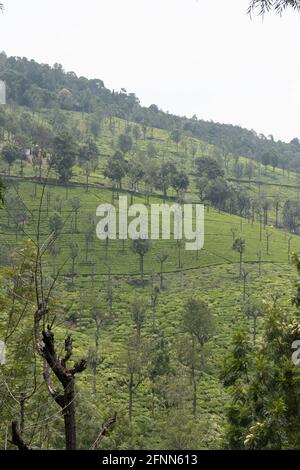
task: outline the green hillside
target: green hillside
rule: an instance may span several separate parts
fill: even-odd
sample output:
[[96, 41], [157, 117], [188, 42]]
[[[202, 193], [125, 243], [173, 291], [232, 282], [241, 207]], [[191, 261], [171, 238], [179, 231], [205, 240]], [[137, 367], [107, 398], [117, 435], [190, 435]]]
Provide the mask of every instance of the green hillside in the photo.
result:
[[297, 136], [289, 143], [274, 140], [273, 136], [267, 137], [254, 131], [227, 124], [222, 124], [210, 121], [205, 121], [195, 115], [191, 119], [170, 114], [161, 110], [157, 104], [153, 104], [147, 108], [140, 105], [139, 98], [133, 93], [129, 93], [123, 88], [119, 91], [109, 90], [101, 79], [88, 79], [84, 77], [79, 77], [73, 72], [66, 72], [62, 65], [57, 63], [52, 66], [41, 64], [23, 57], [8, 57], [3, 51], [0, 55], [0, 79], [5, 81], [7, 86], [7, 98], [10, 105], [26, 106], [36, 111], [40, 111], [45, 108], [84, 112], [99, 117], [116, 117], [134, 122], [140, 125], [164, 130], [170, 132], [177, 129], [193, 137], [218, 146], [223, 153], [230, 153], [237, 156], [244, 155], [260, 163], [267, 159], [276, 163], [280, 168], [299, 171], [300, 165], [300, 144]]
[[[272, 309], [284, 309], [291, 321], [297, 317], [297, 308], [290, 303], [294, 294], [295, 270], [291, 265], [292, 253], [299, 251], [298, 230], [300, 223], [298, 176], [291, 164], [281, 168], [267, 160], [262, 163], [201, 140], [183, 129], [165, 130], [112, 115], [54, 108], [34, 109], [13, 105], [0, 109], [0, 127], [1, 143], [0, 176], [5, 185], [5, 203], [0, 212], [1, 262], [0, 304], [2, 309], [0, 331], [7, 344], [7, 364], [2, 368], [0, 447], [5, 447], [5, 437], [11, 421], [22, 415], [25, 420], [23, 435], [32, 448], [64, 448], [62, 413], [44, 385], [43, 362], [33, 350], [32, 320], [38, 297], [49, 307], [42, 330], [54, 331], [58, 354], [63, 355], [63, 340], [70, 333], [74, 339], [74, 358], [87, 357], [87, 370], [77, 376], [76, 395], [78, 448], [88, 448], [106, 420], [117, 414], [116, 428], [101, 441], [102, 449], [219, 449], [228, 446], [228, 416], [231, 411], [232, 395], [222, 375], [224, 359], [231, 350], [234, 333], [242, 331], [255, 356], [265, 344], [265, 329]], [[139, 255], [133, 251], [133, 241], [101, 241], [96, 238], [96, 207], [104, 202], [118, 204], [119, 195], [127, 196], [130, 203], [143, 204], [205, 203], [205, 248], [197, 253], [187, 251], [173, 239], [153, 241], [145, 257], [142, 278]], [[201, 327], [208, 332], [202, 343], [197, 344], [192, 306], [195, 299], [205, 319]], [[241, 257], [238, 248], [240, 242], [243, 246]]]
[[[146, 282], [144, 287], [138, 285], [139, 273], [138, 257], [131, 251], [130, 242], [126, 242], [124, 254], [120, 242], [110, 242], [106, 258], [104, 242], [94, 239], [86, 257], [84, 230], [87, 213], [94, 215], [98, 202], [110, 200], [111, 194], [108, 190], [90, 189], [87, 194], [84, 188], [70, 188], [66, 199], [65, 189], [50, 185], [51, 194], [60, 195], [66, 208], [62, 213], [65, 220], [69, 217], [68, 203], [74, 197], [80, 197], [81, 205], [77, 234], [70, 227], [70, 218], [57, 241], [59, 251], [55, 258], [49, 253], [45, 262], [45, 270], [52, 278], [61, 268], [59, 287], [55, 295], [60, 326], [57, 335], [63, 335], [67, 330], [72, 332], [78, 357], [94, 349], [95, 326], [91, 315], [98, 309], [109, 316], [101, 334], [100, 350], [101, 362], [97, 368], [97, 393], [93, 395], [93, 375], [91, 369], [78, 383], [79, 394], [84, 397], [78, 411], [80, 422], [86, 422], [90, 413], [100, 417], [87, 425], [79, 443], [84, 447], [86, 438], [97, 431], [96, 421], [117, 410], [120, 415], [120, 429], [103, 444], [109, 448], [156, 448], [160, 449], [191, 446], [184, 431], [179, 444], [177, 433], [172, 427], [175, 420], [184, 412], [187, 427], [191, 427], [197, 448], [221, 448], [225, 423], [225, 407], [228, 399], [219, 377], [223, 357], [229, 346], [234, 329], [244, 324], [252, 341], [253, 321], [247, 318], [243, 308], [250, 300], [271, 302], [274, 294], [284, 294], [280, 301], [281, 305], [289, 305], [293, 292], [294, 272], [288, 261], [287, 234], [280, 230], [269, 229], [272, 234], [268, 255], [266, 251], [266, 237], [260, 244], [259, 237], [260, 232], [258, 223], [252, 224], [238, 217], [220, 213], [212, 209], [205, 215], [205, 247], [199, 254], [182, 252], [183, 268], [178, 268], [178, 249], [175, 241], [167, 242], [157, 241], [145, 261]], [[207, 348], [208, 363], [197, 393], [197, 420], [192, 419], [192, 393], [189, 370], [178, 358], [183, 338], [181, 315], [184, 304], [191, 296], [197, 296], [207, 303], [215, 319], [217, 332]], [[132, 426], [127, 423], [128, 393], [127, 377], [128, 369], [128, 339], [135, 331], [131, 313], [133, 300], [141, 299], [146, 309], [142, 332], [143, 346], [147, 351], [164, 341], [164, 354], [168, 355], [172, 371], [171, 378], [161, 377], [159, 396], [153, 396], [151, 381], [143, 369], [143, 381], [134, 393]], [[8, 260], [14, 246], [22, 247], [22, 238], [34, 237], [33, 224], [28, 223], [15, 241], [15, 228], [7, 226], [7, 215], [2, 211], [1, 217], [2, 257]], [[239, 278], [239, 256], [232, 249], [232, 227], [237, 229], [236, 236], [241, 236], [247, 241], [243, 267], [248, 274], [245, 286]], [[38, 185], [36, 199], [33, 195], [34, 183], [20, 182], [16, 189], [25, 205], [36, 211], [42, 186]], [[156, 256], [165, 249], [169, 250], [169, 257], [165, 265], [164, 288], [160, 293], [155, 308], [150, 305], [154, 286], [159, 286], [159, 263]], [[71, 278], [70, 240], [75, 240], [80, 246], [74, 285]], [[44, 206], [41, 230], [44, 240], [49, 234], [48, 220], [54, 208], [51, 203], [48, 217], [44, 216], [46, 210]], [[18, 410], [12, 403], [7, 412], [7, 419]], [[260, 267], [257, 253], [260, 248], [263, 256]], [[56, 444], [50, 439], [50, 445], [62, 446], [59, 436]], [[293, 240], [291, 250], [298, 250], [297, 241]], [[258, 332], [264, 320], [258, 320]], [[173, 406], [164, 408], [169, 400]], [[9, 192], [15, 191], [8, 182]], [[126, 428], [128, 435], [120, 437]], [[149, 363], [144, 359], [143, 368]]]

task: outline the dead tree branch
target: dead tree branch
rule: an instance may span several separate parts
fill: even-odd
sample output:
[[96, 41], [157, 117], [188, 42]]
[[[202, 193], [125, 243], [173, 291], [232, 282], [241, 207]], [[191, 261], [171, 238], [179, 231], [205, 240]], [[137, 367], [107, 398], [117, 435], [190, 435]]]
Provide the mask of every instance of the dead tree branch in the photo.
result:
[[106, 422], [102, 425], [100, 432], [97, 438], [91, 447], [91, 450], [97, 450], [103, 438], [104, 437], [111, 431], [112, 431], [115, 426], [116, 422], [117, 414], [115, 414], [113, 418], [111, 418]]

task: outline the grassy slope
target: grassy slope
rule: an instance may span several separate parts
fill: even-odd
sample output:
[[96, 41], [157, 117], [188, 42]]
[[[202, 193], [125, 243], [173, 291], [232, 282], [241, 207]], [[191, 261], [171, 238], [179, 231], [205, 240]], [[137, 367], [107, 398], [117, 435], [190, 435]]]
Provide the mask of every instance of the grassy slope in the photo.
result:
[[[60, 196], [63, 200], [61, 216], [65, 222], [62, 233], [59, 238], [58, 243], [61, 250], [59, 256], [61, 262], [69, 258], [69, 245], [71, 240], [76, 241], [80, 248], [80, 252], [77, 269], [79, 276], [92, 274], [91, 266], [95, 264], [95, 274], [104, 274], [108, 271], [104, 264], [109, 260], [113, 275], [138, 275], [138, 258], [132, 253], [130, 240], [126, 241], [124, 255], [122, 251], [122, 242], [118, 240], [109, 242], [107, 260], [105, 250], [105, 242], [98, 240], [95, 235], [86, 259], [85, 235], [89, 215], [97, 224], [96, 209], [100, 203], [112, 203], [111, 191], [91, 188], [88, 193], [82, 188], [70, 188], [67, 194], [63, 187], [50, 185], [47, 189], [51, 196], [51, 200], [48, 218], [46, 212], [46, 201], [44, 200], [41, 230], [45, 240], [50, 234], [49, 219], [55, 210], [56, 197]], [[282, 231], [271, 228], [267, 228], [272, 235], [270, 240], [269, 255], [267, 251], [266, 230], [263, 230], [263, 238], [260, 242], [260, 228], [258, 223], [251, 224], [245, 219], [235, 216], [219, 212], [211, 208], [205, 212], [205, 248], [198, 253], [182, 250], [184, 270], [222, 264], [238, 263], [240, 255], [232, 250], [232, 231], [235, 227], [236, 237], [243, 237], [246, 241], [245, 262], [254, 263], [258, 261], [257, 253], [261, 250], [263, 262], [286, 264], [288, 260], [287, 252], [288, 248], [287, 242], [288, 234]], [[172, 239], [168, 241], [157, 240], [152, 242], [152, 250], [145, 258], [145, 271], [149, 274], [159, 271], [158, 254], [165, 250], [170, 251], [170, 256], [165, 266], [165, 272], [173, 272], [180, 271], [178, 264], [178, 249], [176, 241]], [[34, 193], [34, 185], [29, 182], [18, 182], [17, 190], [25, 204], [31, 211], [34, 219], [37, 216], [42, 185], [38, 185], [36, 197]], [[3, 211], [0, 220], [0, 226], [1, 234], [6, 243], [12, 244], [16, 243], [16, 226], [12, 223], [8, 226], [8, 215]], [[78, 219], [78, 233], [74, 232], [73, 225], [74, 215], [71, 210], [70, 201], [75, 197], [79, 198], [81, 202]], [[34, 222], [29, 222], [24, 226], [25, 236], [34, 236]], [[7, 182], [9, 193], [13, 194], [16, 189], [14, 183]], [[133, 203], [144, 203], [144, 198], [140, 196], [134, 196]], [[61, 273], [65, 275], [70, 274], [70, 266], [66, 264]], [[161, 203], [160, 199], [152, 197], [150, 203]], [[20, 227], [18, 241], [24, 237]], [[291, 246], [292, 250], [296, 248], [296, 237]], [[116, 196], [115, 203], [118, 209], [118, 200]]]
[[[176, 346], [180, 337], [180, 316], [183, 303], [191, 295], [199, 296], [208, 303], [214, 314], [217, 325], [217, 334], [208, 347], [211, 351], [207, 373], [201, 381], [198, 398], [200, 419], [206, 423], [208, 432], [201, 445], [205, 447], [218, 447], [223, 421], [226, 395], [218, 378], [220, 365], [235, 326], [242, 321], [246, 325], [251, 336], [251, 322], [246, 319], [242, 311], [243, 297], [243, 287], [238, 275], [238, 254], [232, 251], [232, 226], [237, 227], [237, 235], [246, 239], [245, 268], [250, 271], [247, 286], [247, 294], [259, 299], [270, 299], [272, 293], [279, 292], [286, 295], [279, 301], [287, 305], [292, 294], [294, 273], [288, 262], [287, 247], [287, 234], [279, 230], [271, 229], [270, 255], [266, 254], [266, 240], [264, 232], [263, 242], [259, 242], [259, 227], [237, 217], [219, 213], [211, 209], [205, 215], [205, 248], [199, 254], [184, 252], [184, 270], [178, 270], [178, 250], [174, 241], [153, 243], [153, 250], [146, 256], [145, 269], [149, 280], [144, 289], [132, 285], [127, 278], [138, 275], [138, 260], [127, 242], [125, 254], [121, 254], [120, 242], [111, 242], [109, 248], [108, 259], [106, 259], [103, 242], [95, 239], [86, 264], [84, 235], [87, 212], [94, 216], [97, 205], [102, 202], [110, 202], [112, 196], [110, 190], [91, 188], [87, 194], [84, 188], [69, 188], [67, 201], [65, 188], [53, 186], [48, 188], [52, 195], [50, 214], [54, 209], [55, 196], [60, 195], [63, 200], [63, 217], [70, 215], [69, 200], [76, 196], [80, 198], [79, 233], [74, 234], [71, 229], [71, 219], [66, 223], [59, 244], [61, 251], [56, 264], [60, 266], [69, 256], [69, 243], [71, 239], [77, 241], [80, 246], [80, 255], [77, 266], [76, 286], [73, 290], [67, 277], [62, 279], [63, 285], [69, 289], [69, 294], [61, 294], [62, 300], [68, 305], [67, 316], [77, 318], [76, 324], [67, 322], [67, 327], [73, 330], [78, 355], [93, 345], [94, 327], [92, 323], [87, 290], [105, 295], [107, 280], [107, 262], [111, 265], [113, 278], [114, 304], [114, 321], [106, 327], [101, 340], [101, 351], [104, 360], [98, 369], [98, 398], [104, 405], [99, 407], [99, 414], [104, 413], [105, 409], [117, 409], [126, 415], [127, 399], [127, 388], [124, 379], [126, 374], [122, 360], [127, 337], [134, 331], [130, 313], [130, 303], [135, 298], [142, 297], [148, 304], [147, 319], [142, 336], [147, 340], [150, 336], [154, 322], [167, 339], [171, 353], [171, 362], [178, 375], [173, 385], [179, 395], [182, 387], [186, 394], [183, 406], [190, 411], [191, 403], [187, 370], [178, 360]], [[160, 295], [154, 319], [150, 306], [151, 286], [150, 276], [154, 274], [153, 283], [158, 284], [157, 274], [159, 266], [155, 255], [167, 247], [171, 254], [165, 266], [166, 289]], [[136, 393], [134, 405], [134, 419], [146, 426], [151, 417], [151, 393], [149, 380], [145, 379]], [[37, 187], [37, 197], [34, 196], [34, 184], [21, 181], [18, 185], [19, 194], [32, 211], [37, 210], [41, 186]], [[7, 227], [7, 215], [1, 210], [0, 227], [2, 244], [15, 245], [15, 227]], [[154, 142], [162, 153], [169, 145], [168, 155], [177, 158], [175, 145], [167, 142], [167, 135], [162, 131], [154, 130]], [[99, 140], [102, 154], [111, 154], [110, 142], [111, 138], [105, 125]], [[80, 392], [91, 401], [91, 373], [85, 378], [80, 378]], [[159, 448], [162, 444], [160, 438], [151, 433], [146, 445]], [[257, 251], [262, 250], [263, 263], [262, 278], [258, 276]], [[42, 226], [44, 237], [49, 233], [48, 218], [44, 216]], [[164, 422], [167, 411], [161, 409], [157, 423]], [[49, 257], [46, 264], [50, 275], [53, 270], [53, 259]], [[31, 235], [35, 228], [30, 222], [25, 228], [27, 234]], [[70, 272], [69, 260], [61, 273], [67, 276]], [[295, 236], [292, 242], [292, 250], [297, 250], [299, 245]], [[107, 184], [99, 174], [94, 175], [95, 181]], [[78, 169], [75, 180], [84, 181], [84, 176], [80, 174]], [[81, 115], [72, 116], [73, 121], [77, 119], [83, 126]], [[26, 166], [26, 175], [32, 175], [32, 167]], [[143, 202], [143, 197], [135, 197], [133, 202]], [[188, 172], [191, 164], [187, 158], [185, 165]], [[150, 202], [158, 202], [157, 198], [153, 197]], [[120, 123], [120, 133], [124, 124]], [[20, 234], [18, 243], [24, 235]], [[147, 144], [141, 142], [141, 148]], [[14, 172], [19, 172], [16, 165]], [[91, 276], [93, 269], [96, 276]]]

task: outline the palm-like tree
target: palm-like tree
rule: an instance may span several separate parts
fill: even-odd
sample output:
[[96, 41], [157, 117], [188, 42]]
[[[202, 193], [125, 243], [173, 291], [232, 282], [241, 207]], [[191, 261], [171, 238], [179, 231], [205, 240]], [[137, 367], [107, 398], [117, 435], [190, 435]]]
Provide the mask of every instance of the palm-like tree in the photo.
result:
[[242, 273], [243, 257], [244, 251], [245, 253], [246, 244], [245, 240], [240, 238], [238, 238], [234, 240], [232, 248], [233, 250], [238, 252], [240, 256], [240, 277], [242, 277]]
[[149, 240], [147, 239], [138, 238], [134, 240], [133, 239], [132, 248], [133, 252], [140, 256], [140, 268], [141, 280], [143, 283], [144, 277], [144, 259], [146, 255], [150, 250], [151, 248], [151, 244]]

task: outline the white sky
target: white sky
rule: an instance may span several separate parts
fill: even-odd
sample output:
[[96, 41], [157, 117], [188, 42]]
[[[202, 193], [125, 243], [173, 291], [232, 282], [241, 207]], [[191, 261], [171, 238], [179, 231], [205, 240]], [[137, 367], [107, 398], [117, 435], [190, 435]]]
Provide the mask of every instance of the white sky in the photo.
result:
[[300, 16], [291, 11], [282, 18], [272, 15], [263, 19], [255, 17], [251, 20], [245, 13], [249, 0], [31, 0], [1, 0], [5, 5], [5, 14], [0, 16], [0, 49], [10, 55], [25, 56], [44, 63], [62, 63], [65, 69], [90, 78], [101, 78], [107, 87], [118, 90], [123, 87], [129, 92], [134, 92], [145, 106], [155, 103], [161, 108], [177, 114], [189, 116], [196, 114], [199, 118], [241, 125], [284, 140], [289, 140], [300, 134]]

